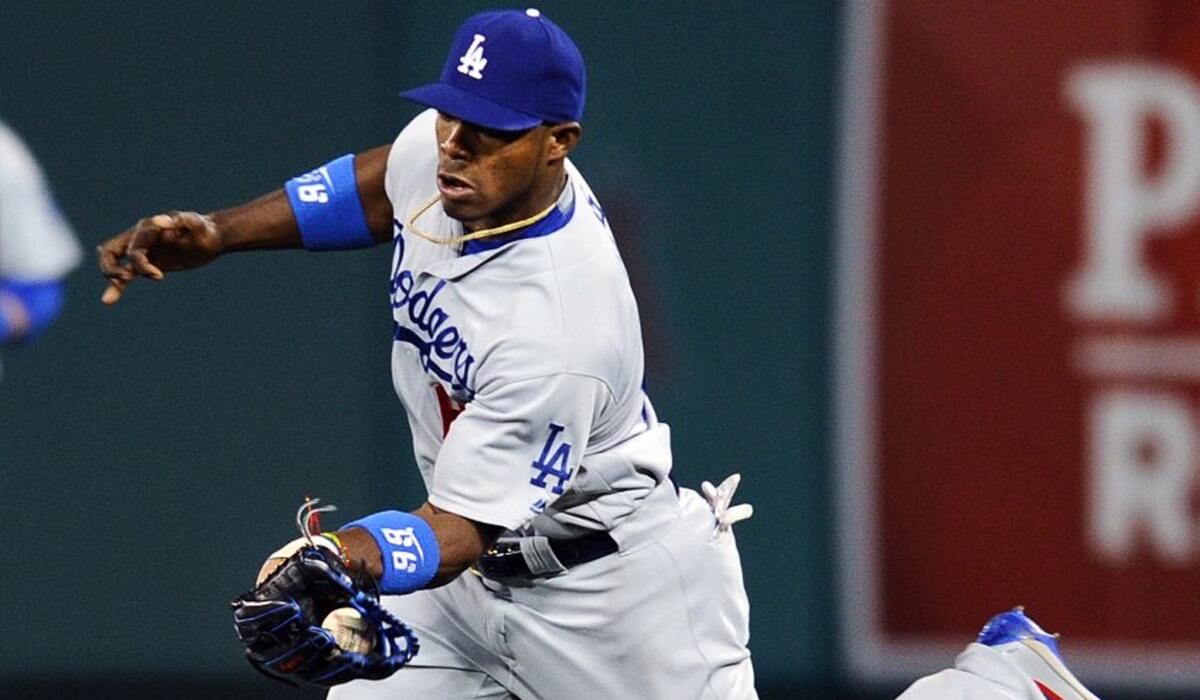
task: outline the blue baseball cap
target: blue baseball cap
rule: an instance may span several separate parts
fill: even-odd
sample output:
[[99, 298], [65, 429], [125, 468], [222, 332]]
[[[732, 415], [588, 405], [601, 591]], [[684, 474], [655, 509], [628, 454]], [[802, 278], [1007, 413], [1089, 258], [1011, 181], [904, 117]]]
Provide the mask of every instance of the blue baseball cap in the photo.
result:
[[482, 12], [466, 19], [458, 29], [438, 82], [403, 92], [401, 96], [468, 122], [497, 130], [514, 131], [528, 129], [543, 123], [581, 121], [585, 102], [586, 77], [582, 55], [570, 37], [559, 27], [535, 9]]

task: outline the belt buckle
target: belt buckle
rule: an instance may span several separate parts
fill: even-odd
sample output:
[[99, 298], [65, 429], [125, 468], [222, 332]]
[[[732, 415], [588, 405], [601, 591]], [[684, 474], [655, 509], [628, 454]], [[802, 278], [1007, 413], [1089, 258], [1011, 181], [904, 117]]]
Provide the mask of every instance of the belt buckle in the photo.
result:
[[486, 551], [484, 555], [477, 561], [477, 568], [482, 575], [489, 578], [512, 578], [528, 572], [528, 568], [521, 553], [521, 545], [517, 542], [498, 542]]

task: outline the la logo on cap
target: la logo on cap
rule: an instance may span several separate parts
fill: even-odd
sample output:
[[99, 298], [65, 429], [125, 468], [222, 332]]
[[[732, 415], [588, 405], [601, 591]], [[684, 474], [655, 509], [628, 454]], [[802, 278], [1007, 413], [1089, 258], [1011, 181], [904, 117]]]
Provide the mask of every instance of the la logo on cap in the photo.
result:
[[484, 50], [483, 43], [486, 39], [485, 35], [475, 34], [472, 44], [470, 46], [460, 59], [459, 65], [457, 69], [459, 73], [465, 74], [476, 79], [482, 79], [482, 72], [488, 62], [484, 55]]
[[406, 91], [401, 95], [417, 103], [482, 127], [505, 131], [524, 131], [544, 123], [556, 124], [581, 120], [585, 100], [586, 76], [582, 55], [572, 39], [559, 27], [534, 8], [526, 10], [502, 10], [481, 12], [464, 20], [456, 31], [437, 82]]

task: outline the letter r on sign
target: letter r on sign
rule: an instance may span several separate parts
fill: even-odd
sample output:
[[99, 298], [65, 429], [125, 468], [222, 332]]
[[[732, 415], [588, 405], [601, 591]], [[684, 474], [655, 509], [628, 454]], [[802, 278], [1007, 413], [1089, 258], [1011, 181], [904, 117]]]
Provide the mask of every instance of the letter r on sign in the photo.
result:
[[1093, 477], [1089, 534], [1093, 547], [1106, 559], [1115, 563], [1133, 559], [1137, 536], [1142, 533], [1155, 553], [1173, 563], [1185, 563], [1190, 559], [1193, 549], [1189, 498], [1194, 474], [1197, 441], [1188, 402], [1168, 393], [1119, 390], [1100, 394], [1091, 408], [1091, 469]]

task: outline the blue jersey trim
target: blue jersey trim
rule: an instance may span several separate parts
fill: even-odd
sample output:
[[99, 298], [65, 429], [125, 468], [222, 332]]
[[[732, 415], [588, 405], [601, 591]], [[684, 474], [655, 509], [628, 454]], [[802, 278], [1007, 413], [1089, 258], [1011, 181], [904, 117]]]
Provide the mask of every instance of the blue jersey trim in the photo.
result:
[[368, 247], [375, 243], [367, 224], [358, 189], [353, 154], [348, 154], [334, 160], [321, 167], [290, 180], [284, 186], [298, 226], [304, 246], [308, 250], [338, 250]]
[[462, 255], [468, 255], [496, 249], [514, 241], [541, 237], [549, 235], [565, 227], [572, 217], [575, 209], [575, 199], [572, 195], [565, 211], [561, 206], [557, 206], [545, 217], [527, 227], [506, 235], [466, 241], [463, 245]]

